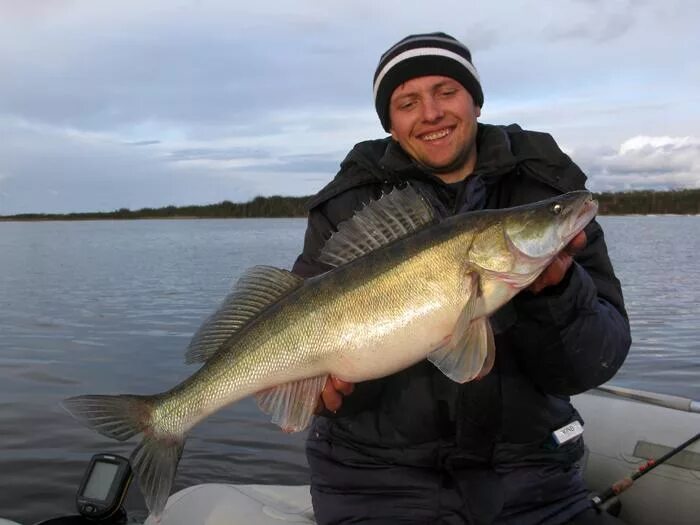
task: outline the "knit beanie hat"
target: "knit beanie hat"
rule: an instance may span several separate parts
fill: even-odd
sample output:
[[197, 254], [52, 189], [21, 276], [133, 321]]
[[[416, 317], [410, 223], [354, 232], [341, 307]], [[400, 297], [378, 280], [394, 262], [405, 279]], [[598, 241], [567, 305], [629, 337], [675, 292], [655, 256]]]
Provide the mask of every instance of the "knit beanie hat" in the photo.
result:
[[484, 98], [478, 73], [472, 63], [469, 49], [453, 37], [445, 33], [438, 32], [425, 34], [410, 35], [394, 45], [382, 55], [374, 75], [373, 89], [375, 105], [380, 121], [385, 131], [390, 132], [389, 103], [393, 91], [404, 82], [420, 76], [435, 75], [446, 76], [457, 80], [471, 95], [477, 106], [483, 107]]

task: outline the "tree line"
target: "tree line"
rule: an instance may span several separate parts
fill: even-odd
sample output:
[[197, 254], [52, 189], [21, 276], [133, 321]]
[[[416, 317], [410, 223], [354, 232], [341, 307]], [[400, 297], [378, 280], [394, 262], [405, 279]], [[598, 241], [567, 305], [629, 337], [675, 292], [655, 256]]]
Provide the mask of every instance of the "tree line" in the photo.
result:
[[[216, 204], [181, 206], [168, 206], [160, 208], [144, 208], [137, 210], [123, 208], [109, 212], [93, 212], [58, 214], [27, 213], [8, 216], [0, 216], [1, 220], [90, 220], [194, 218], [260, 218], [305, 217], [307, 212], [305, 204], [311, 196], [297, 197], [272, 196], [268, 197], [259, 196], [248, 202], [236, 203], [226, 200]], [[653, 214], [700, 214], [700, 189], [685, 189], [672, 191], [655, 191], [649, 190], [622, 192], [608, 192], [595, 194], [595, 198], [599, 201], [599, 215]]]
[[596, 198], [599, 202], [599, 214], [605, 215], [654, 214], [700, 214], [700, 189], [685, 189], [672, 191], [655, 191], [649, 190], [622, 192], [609, 192], [596, 194]]
[[158, 208], [143, 208], [136, 210], [124, 208], [109, 212], [91, 212], [60, 214], [51, 214], [29, 213], [2, 217], [3, 219], [26, 220], [93, 220], [108, 219], [112, 220], [125, 219], [154, 219], [187, 218], [260, 218], [302, 217], [306, 215], [305, 204], [310, 197], [287, 197], [277, 196], [265, 197], [259, 196], [245, 203], [236, 203], [226, 200], [219, 203], [206, 205], [170, 206]]

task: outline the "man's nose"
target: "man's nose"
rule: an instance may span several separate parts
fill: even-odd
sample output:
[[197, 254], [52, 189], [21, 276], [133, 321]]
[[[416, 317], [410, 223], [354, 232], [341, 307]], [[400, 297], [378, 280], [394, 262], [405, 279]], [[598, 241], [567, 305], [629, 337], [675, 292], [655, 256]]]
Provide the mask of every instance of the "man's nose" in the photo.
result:
[[429, 122], [433, 122], [438, 120], [444, 116], [444, 112], [440, 103], [435, 97], [427, 97], [424, 102], [423, 107], [423, 116], [424, 120]]

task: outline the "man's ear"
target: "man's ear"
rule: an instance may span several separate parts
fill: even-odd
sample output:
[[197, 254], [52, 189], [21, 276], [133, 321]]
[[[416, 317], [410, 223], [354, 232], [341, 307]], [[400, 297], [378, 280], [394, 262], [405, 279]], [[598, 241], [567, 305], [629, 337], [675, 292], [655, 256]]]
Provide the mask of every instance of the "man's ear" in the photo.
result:
[[394, 141], [398, 142], [398, 140], [396, 136], [395, 132], [392, 127], [391, 129], [390, 127], [390, 133]]
[[477, 118], [481, 116], [481, 107], [477, 105], [474, 106], [476, 106], [475, 110], [476, 108], [475, 114]]

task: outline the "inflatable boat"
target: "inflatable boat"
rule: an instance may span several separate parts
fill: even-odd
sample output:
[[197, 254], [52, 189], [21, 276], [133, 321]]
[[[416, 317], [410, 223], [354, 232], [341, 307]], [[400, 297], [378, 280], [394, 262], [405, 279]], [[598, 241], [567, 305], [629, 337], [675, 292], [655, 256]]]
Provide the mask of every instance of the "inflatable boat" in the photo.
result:
[[[599, 505], [604, 510], [614, 504], [620, 518], [630, 525], [700, 525], [700, 407], [700, 401], [620, 387], [604, 386], [572, 398], [583, 419], [586, 453], [584, 459], [585, 477], [592, 492], [592, 500], [598, 495], [610, 493], [615, 482], [637, 476], [627, 490]], [[189, 487], [171, 495], [159, 523], [150, 516], [143, 525], [260, 525], [315, 524], [308, 486], [202, 484]], [[47, 520], [34, 525], [70, 525], [106, 523], [75, 516], [66, 516]], [[1, 518], [0, 525], [22, 525]], [[670, 455], [667, 460], [655, 465], [649, 462]]]
[[[586, 481], [593, 492], [602, 494], [615, 483], [646, 467], [650, 459], [657, 459], [700, 432], [700, 402], [684, 398], [618, 387], [605, 386], [572, 398], [585, 423], [585, 440], [587, 451], [584, 461]], [[258, 525], [315, 524], [308, 486], [237, 485], [203, 484], [181, 490], [170, 497], [160, 525], [226, 525], [237, 524]], [[619, 495], [619, 517], [630, 525], [700, 525], [700, 439], [637, 479], [632, 486]], [[149, 517], [145, 525], [157, 525]]]

